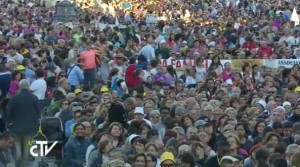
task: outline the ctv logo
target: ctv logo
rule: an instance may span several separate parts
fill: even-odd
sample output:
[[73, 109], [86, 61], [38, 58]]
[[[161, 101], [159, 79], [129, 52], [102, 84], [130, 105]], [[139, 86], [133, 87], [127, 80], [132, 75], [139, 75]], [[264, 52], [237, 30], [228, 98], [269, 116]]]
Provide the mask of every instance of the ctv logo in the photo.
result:
[[34, 157], [44, 157], [48, 155], [49, 153], [55, 146], [58, 142], [59, 141], [55, 141], [49, 148], [48, 145], [49, 144], [51, 143], [47, 141], [36, 141], [35, 144], [30, 147], [30, 154]]

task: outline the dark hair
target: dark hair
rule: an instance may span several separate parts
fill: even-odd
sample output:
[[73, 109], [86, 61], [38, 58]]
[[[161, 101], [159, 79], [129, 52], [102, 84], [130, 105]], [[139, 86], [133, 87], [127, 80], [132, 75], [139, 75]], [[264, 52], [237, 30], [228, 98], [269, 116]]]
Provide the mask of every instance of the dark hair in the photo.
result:
[[272, 166], [275, 167], [288, 167], [287, 160], [283, 157], [279, 157], [281, 158], [277, 158], [272, 161]]
[[279, 142], [275, 147], [274, 151], [275, 153], [279, 153], [283, 155], [284, 155], [287, 149], [287, 145], [285, 143], [281, 142]]
[[17, 75], [20, 74], [21, 74], [21, 72], [17, 70], [16, 70], [12, 72], [11, 76], [11, 80], [14, 81], [15, 80]]
[[38, 78], [42, 78], [44, 76], [43, 71], [41, 68], [37, 68], [35, 71], [36, 77]]
[[85, 128], [85, 126], [81, 123], [76, 123], [73, 128], [73, 131], [75, 131], [75, 130], [78, 126], [82, 126], [84, 130]]
[[[154, 167], [155, 166], [156, 166], [157, 161], [157, 157], [150, 153], [147, 153], [146, 156], [150, 157], [153, 163], [154, 161], [155, 163]], [[154, 146], [156, 146], [155, 144]]]
[[267, 167], [268, 165], [267, 161], [268, 163], [269, 154], [268, 150], [264, 148], [261, 148], [257, 150], [255, 154], [255, 158], [258, 164], [257, 167]]
[[12, 132], [8, 131], [4, 131], [1, 135], [0, 133], [0, 140], [4, 140], [2, 139], [7, 140], [11, 138], [11, 137], [14, 138], [15, 136]]
[[137, 159], [139, 157], [143, 157], [145, 161], [146, 166], [147, 164], [147, 158], [145, 154], [143, 153], [138, 153], [140, 154], [136, 154], [133, 158], [133, 164]]
[[253, 130], [252, 138], [254, 139], [259, 136], [257, 129], [259, 124], [264, 123], [266, 127], [267, 125], [264, 119], [258, 119], [254, 127], [254, 132]]
[[192, 154], [188, 152], [185, 152], [181, 154], [178, 156], [178, 159], [180, 159], [182, 163], [187, 164], [189, 164], [189, 166], [194, 167], [195, 166], [195, 162], [194, 158]]

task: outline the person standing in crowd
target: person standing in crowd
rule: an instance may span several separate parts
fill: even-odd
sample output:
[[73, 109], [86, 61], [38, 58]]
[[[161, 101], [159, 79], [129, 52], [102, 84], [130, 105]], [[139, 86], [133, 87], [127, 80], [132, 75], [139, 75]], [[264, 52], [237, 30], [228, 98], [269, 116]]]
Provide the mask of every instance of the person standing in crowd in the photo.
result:
[[7, 66], [8, 64], [4, 62], [4, 64], [0, 64], [0, 84], [1, 82], [0, 87], [0, 101], [5, 98], [8, 94], [10, 89], [11, 79], [11, 73], [8, 71]]
[[86, 50], [82, 51], [80, 54], [80, 62], [81, 62], [83, 66], [82, 67], [84, 75], [84, 85], [88, 86], [91, 88], [93, 88], [95, 84], [95, 77], [96, 71], [95, 73], [96, 67], [96, 62], [97, 50], [93, 48], [94, 47], [89, 45]]
[[74, 59], [72, 59], [68, 58], [64, 60], [64, 64], [65, 63], [67, 68], [66, 73], [71, 92], [74, 92], [76, 88], [78, 88], [83, 84], [84, 80], [84, 75], [82, 71], [78, 66], [79, 65], [75, 64]]
[[129, 97], [125, 99], [123, 103], [119, 102], [116, 102], [112, 104], [108, 111], [108, 122], [109, 124], [113, 122], [118, 122], [122, 124], [124, 128], [128, 128], [128, 122], [129, 120], [128, 113], [132, 111], [136, 108], [136, 101], [133, 97]]
[[[39, 100], [37, 96], [31, 93], [29, 80], [24, 79], [20, 81], [20, 93], [12, 97], [12, 98], [9, 102], [7, 109], [7, 121], [10, 129], [16, 136], [15, 141], [16, 139], [16, 144], [17, 160], [21, 162], [27, 161], [29, 157], [28, 154], [27, 145], [30, 140], [32, 140], [33, 136], [37, 133], [39, 125], [39, 120], [41, 117], [41, 108]], [[39, 76], [39, 74], [36, 75]]]
[[47, 84], [45, 80], [44, 79], [44, 73], [42, 69], [40, 68], [39, 68], [35, 70], [36, 80], [31, 83], [30, 88], [30, 89], [34, 95], [38, 97], [39, 103], [41, 106], [42, 109], [43, 107], [46, 93], [47, 89]]

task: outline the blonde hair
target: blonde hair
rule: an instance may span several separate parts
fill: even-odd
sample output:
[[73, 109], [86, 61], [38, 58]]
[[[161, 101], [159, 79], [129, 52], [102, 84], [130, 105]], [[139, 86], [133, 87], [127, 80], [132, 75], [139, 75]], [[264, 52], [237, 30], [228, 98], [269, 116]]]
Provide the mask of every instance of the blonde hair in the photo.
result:
[[234, 111], [234, 114], [236, 117], [237, 113], [237, 112], [234, 108], [230, 107], [225, 110], [225, 114], [229, 115], [228, 114], [229, 111]]
[[99, 105], [98, 105], [93, 115], [93, 116], [97, 117], [102, 116], [100, 117], [104, 117], [106, 113], [106, 107], [104, 102], [103, 102]]
[[247, 113], [248, 117], [253, 117], [255, 112], [258, 111], [259, 113], [259, 109], [256, 107], [250, 107], [252, 108], [248, 109], [246, 113]]

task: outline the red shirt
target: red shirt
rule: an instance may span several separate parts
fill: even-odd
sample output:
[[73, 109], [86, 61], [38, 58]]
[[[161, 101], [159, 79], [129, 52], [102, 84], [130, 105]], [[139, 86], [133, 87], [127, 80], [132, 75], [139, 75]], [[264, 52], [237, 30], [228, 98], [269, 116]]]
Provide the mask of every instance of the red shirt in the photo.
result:
[[264, 48], [260, 47], [257, 52], [259, 57], [259, 58], [263, 58], [264, 55], [267, 55], [269, 58], [272, 54], [272, 52], [273, 52], [271, 47], [267, 46]]
[[245, 42], [242, 46], [243, 49], [246, 49], [250, 51], [251, 50], [256, 48], [256, 44], [254, 42], [250, 42], [250, 43]]
[[96, 67], [96, 56], [97, 50], [85, 50], [87, 51], [82, 51], [80, 54], [80, 58], [83, 63], [83, 69], [86, 70], [91, 69], [95, 69]]

